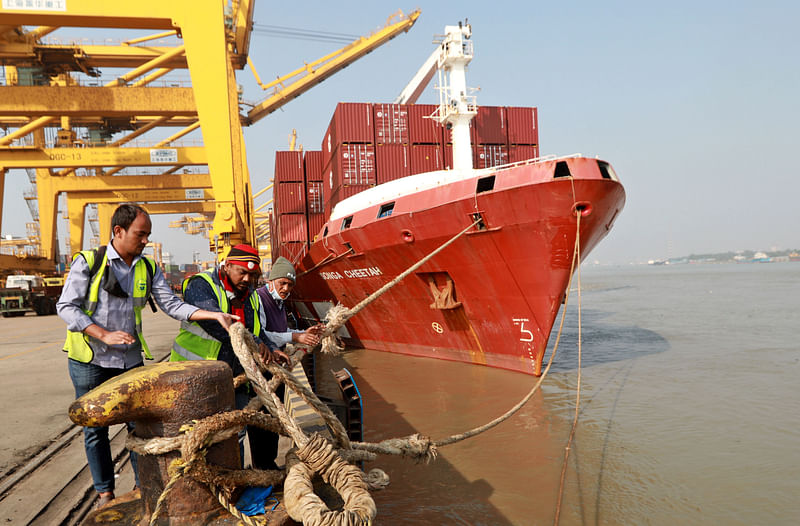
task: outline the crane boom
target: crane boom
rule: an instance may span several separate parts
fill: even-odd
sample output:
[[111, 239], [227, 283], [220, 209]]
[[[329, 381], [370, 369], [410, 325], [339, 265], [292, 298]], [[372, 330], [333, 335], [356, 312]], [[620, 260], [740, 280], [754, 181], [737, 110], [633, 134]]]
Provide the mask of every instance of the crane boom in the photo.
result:
[[437, 60], [440, 53], [438, 47], [427, 59], [394, 101], [395, 104], [414, 104], [418, 99], [427, 86], [437, 70]]
[[[259, 83], [263, 89], [273, 89], [273, 93], [250, 110], [245, 121], [245, 125], [250, 125], [273, 112], [280, 107], [378, 47], [387, 42], [402, 32], [406, 32], [413, 26], [420, 14], [418, 9], [406, 16], [400, 11], [391, 17], [383, 28], [366, 37], [361, 37], [348, 45], [314, 62], [296, 70], [266, 85]], [[285, 87], [284, 82], [301, 74], [301, 76]], [[399, 16], [400, 20], [395, 22], [392, 21], [395, 16]]]

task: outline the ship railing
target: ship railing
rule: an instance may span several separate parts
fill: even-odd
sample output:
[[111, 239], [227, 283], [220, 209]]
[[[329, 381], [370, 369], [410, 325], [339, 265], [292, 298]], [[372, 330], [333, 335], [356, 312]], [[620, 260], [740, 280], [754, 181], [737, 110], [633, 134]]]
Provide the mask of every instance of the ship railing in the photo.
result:
[[515, 162], [482, 169], [485, 170], [495, 171], [508, 169], [514, 167], [532, 164], [537, 164], [543, 162], [549, 162], [557, 160], [576, 158], [581, 158], [585, 156], [581, 153], [572, 153], [574, 154], [562, 155], [560, 156], [552, 154]]

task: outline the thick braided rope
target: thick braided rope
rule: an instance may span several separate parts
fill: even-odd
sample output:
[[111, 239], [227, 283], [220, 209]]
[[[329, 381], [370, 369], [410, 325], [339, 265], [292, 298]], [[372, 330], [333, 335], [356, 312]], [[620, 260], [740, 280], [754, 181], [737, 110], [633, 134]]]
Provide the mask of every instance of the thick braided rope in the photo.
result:
[[[159, 437], [147, 439], [138, 437], [129, 432], [127, 437], [125, 446], [127, 449], [143, 455], [161, 455], [173, 451], [180, 450], [184, 441], [184, 436], [182, 435], [171, 437]], [[239, 429], [235, 428], [229, 428], [216, 433], [209, 439], [211, 444], [221, 442], [237, 435]]]
[[[364, 474], [338, 458], [332, 447], [321, 436], [314, 434], [306, 446], [287, 456], [288, 473], [284, 489], [284, 503], [291, 518], [302, 523], [306, 526], [351, 526], [371, 524], [377, 512], [374, 502], [368, 492]], [[337, 488], [344, 501], [345, 508], [342, 512], [330, 511], [324, 503], [313, 491], [312, 477], [314, 473], [319, 473], [326, 482]]]
[[[330, 526], [353, 526], [371, 523], [377, 512], [360, 470], [341, 459], [331, 445], [323, 438], [316, 434], [309, 438], [289, 416], [274, 391], [270, 391], [253, 358], [257, 353], [252, 334], [240, 323], [236, 323], [228, 329], [233, 349], [249, 378], [259, 397], [271, 398], [276, 408], [276, 415], [298, 449], [298, 456], [307, 467], [289, 471], [292, 477], [287, 476], [284, 486], [284, 503], [289, 516], [307, 525]], [[344, 498], [345, 508], [341, 511], [331, 511], [319, 497], [313, 496], [311, 477], [315, 471]], [[326, 522], [320, 522], [314, 517], [324, 517]]]
[[267, 520], [249, 516], [244, 514], [237, 509], [235, 505], [231, 503], [227, 495], [216, 486], [212, 485], [208, 485], [210, 490], [217, 498], [220, 504], [230, 513], [238, 519], [244, 524], [248, 526], [266, 526]]
[[336, 331], [360, 311], [397, 284], [403, 279], [428, 261], [478, 224], [480, 219], [474, 222], [400, 274], [392, 280], [350, 309], [341, 305], [333, 306], [326, 315], [326, 327], [322, 334], [322, 351], [336, 355], [342, 348], [336, 339]]
[[200, 421], [187, 431], [181, 450], [182, 458], [187, 460], [186, 473], [195, 479], [208, 485], [220, 486], [227, 488], [246, 486], [265, 486], [278, 484], [283, 480], [284, 474], [280, 471], [252, 470], [233, 470], [207, 464], [201, 451], [210, 445], [210, 438], [221, 429], [236, 426], [248, 425], [257, 427], [277, 433], [281, 431], [279, 423], [273, 418], [263, 413], [246, 411], [233, 411], [214, 415]]
[[346, 431], [342, 423], [332, 412], [328, 406], [324, 403], [311, 391], [299, 382], [290, 372], [276, 364], [272, 363], [267, 366], [267, 370], [274, 376], [280, 377], [284, 384], [297, 394], [313, 408], [323, 419], [331, 431], [334, 437], [336, 445], [344, 449], [350, 449], [350, 441]]

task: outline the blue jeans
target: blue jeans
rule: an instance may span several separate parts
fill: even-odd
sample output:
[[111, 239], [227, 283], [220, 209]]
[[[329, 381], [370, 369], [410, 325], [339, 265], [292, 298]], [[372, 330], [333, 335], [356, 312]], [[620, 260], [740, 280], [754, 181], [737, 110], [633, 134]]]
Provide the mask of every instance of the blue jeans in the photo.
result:
[[[113, 492], [115, 488], [114, 468], [108, 433], [108, 427], [84, 427], [85, 447], [88, 463], [93, 479], [94, 487], [97, 492]], [[106, 381], [124, 372], [126, 369], [105, 368], [89, 363], [83, 363], [69, 358], [68, 363], [69, 374], [75, 390], [76, 398], [80, 397]], [[134, 473], [137, 487], [139, 484], [137, 456], [134, 452], [130, 452], [131, 463]], [[133, 423], [127, 423], [128, 430], [132, 431], [134, 427]], [[140, 362], [136, 367], [144, 365]]]

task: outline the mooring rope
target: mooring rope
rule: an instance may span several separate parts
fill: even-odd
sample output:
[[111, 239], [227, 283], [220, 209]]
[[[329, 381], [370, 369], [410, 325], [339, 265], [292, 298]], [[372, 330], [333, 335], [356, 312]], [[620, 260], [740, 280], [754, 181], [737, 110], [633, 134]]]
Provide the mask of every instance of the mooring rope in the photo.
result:
[[397, 284], [403, 279], [450, 245], [483, 220], [478, 219], [443, 244], [390, 281], [366, 298], [350, 309], [340, 304], [332, 307], [325, 316], [326, 326], [322, 334], [322, 352], [336, 354], [343, 348], [338, 344], [336, 337], [336, 331], [360, 311]]
[[[578, 321], [578, 363], [575, 409], [574, 417], [566, 446], [560, 479], [559, 490], [554, 519], [554, 525], [558, 526], [559, 522], [565, 481], [568, 464], [568, 460], [574, 435], [576, 430], [579, 416], [581, 388], [582, 337], [581, 302], [581, 285], [580, 264], [577, 269]], [[580, 263], [580, 224], [581, 212], [577, 211], [577, 227], [575, 247], [573, 262], [577, 259]]]

